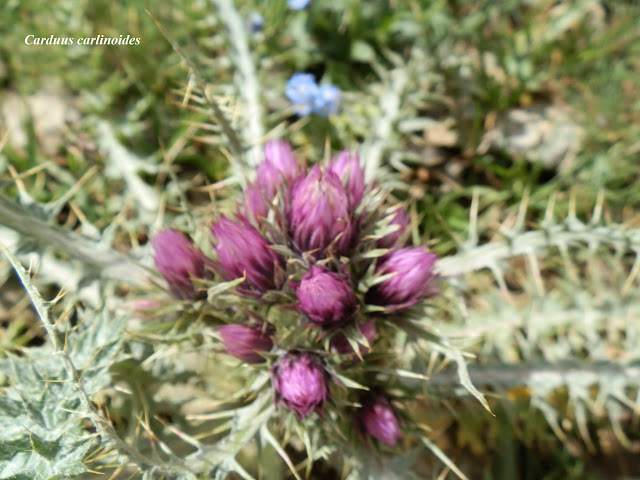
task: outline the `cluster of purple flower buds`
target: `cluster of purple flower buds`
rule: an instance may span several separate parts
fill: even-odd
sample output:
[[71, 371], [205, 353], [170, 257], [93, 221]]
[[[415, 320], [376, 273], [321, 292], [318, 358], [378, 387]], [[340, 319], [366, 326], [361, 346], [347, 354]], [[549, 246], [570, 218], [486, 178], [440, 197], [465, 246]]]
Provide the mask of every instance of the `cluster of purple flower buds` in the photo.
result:
[[[360, 405], [354, 411], [353, 427], [359, 433], [393, 447], [401, 439], [400, 422], [383, 378], [377, 379], [378, 366], [367, 371], [367, 356], [388, 344], [390, 326], [422, 301], [436, 294], [434, 265], [438, 257], [425, 248], [406, 245], [410, 216], [403, 208], [386, 206], [384, 194], [374, 182], [365, 182], [365, 172], [356, 153], [346, 150], [338, 154], [326, 165], [315, 165], [308, 169], [298, 161], [289, 143], [277, 140], [265, 144], [264, 159], [257, 169], [257, 178], [245, 188], [243, 201], [234, 218], [220, 216], [211, 224], [213, 258], [208, 258], [181, 233], [169, 230], [158, 233], [153, 240], [156, 266], [167, 282], [173, 296], [184, 301], [202, 298], [207, 285], [217, 281], [231, 282], [238, 300], [232, 308], [234, 321], [218, 327], [220, 341], [228, 354], [246, 363], [269, 369], [276, 403], [302, 419], [316, 412], [321, 415], [337, 394], [346, 395], [350, 405]], [[355, 381], [370, 388], [368, 394], [350, 393], [340, 380], [354, 364], [360, 376]], [[246, 321], [239, 321], [243, 298], [247, 301]]]

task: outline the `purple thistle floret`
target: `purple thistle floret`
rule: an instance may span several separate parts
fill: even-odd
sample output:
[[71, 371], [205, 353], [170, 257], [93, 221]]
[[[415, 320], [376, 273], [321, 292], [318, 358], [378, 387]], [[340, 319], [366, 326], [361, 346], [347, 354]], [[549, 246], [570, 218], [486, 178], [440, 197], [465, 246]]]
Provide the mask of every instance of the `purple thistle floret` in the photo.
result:
[[269, 198], [274, 196], [278, 188], [285, 182], [291, 182], [303, 173], [303, 168], [298, 162], [289, 143], [281, 140], [274, 140], [266, 143], [264, 149], [264, 161], [258, 166], [256, 184], [265, 194]]
[[336, 174], [341, 180], [349, 196], [350, 204], [350, 208], [353, 210], [360, 204], [363, 198], [365, 187], [365, 170], [361, 167], [358, 154], [350, 152], [349, 149], [346, 149], [332, 159], [329, 165], [329, 170]]
[[371, 394], [362, 401], [362, 408], [357, 411], [356, 423], [361, 431], [392, 447], [402, 438], [398, 420], [391, 404], [388, 399], [381, 395], [375, 394]]
[[314, 112], [316, 98], [319, 94], [319, 88], [313, 75], [306, 73], [294, 73], [288, 81], [285, 87], [285, 95], [293, 105], [295, 112], [300, 116], [307, 116]]
[[422, 300], [436, 294], [438, 290], [432, 283], [437, 276], [434, 270], [434, 265], [438, 257], [435, 253], [428, 252], [422, 247], [412, 248], [408, 247], [392, 251], [384, 257], [382, 262], [376, 269], [376, 275], [394, 274], [393, 276], [374, 286], [367, 292], [366, 297], [367, 303], [384, 306], [390, 311], [395, 311], [405, 309], [416, 304]]
[[256, 219], [266, 217], [269, 203], [275, 196], [279, 188], [284, 184], [290, 183], [303, 174], [303, 167], [298, 162], [289, 143], [281, 140], [274, 140], [266, 143], [264, 149], [264, 159], [258, 167], [256, 181], [246, 186], [244, 198], [244, 212], [247, 217]]
[[250, 183], [245, 187], [244, 196], [244, 202], [242, 208], [243, 215], [248, 218], [253, 219], [257, 221], [261, 218], [265, 218], [267, 215], [269, 207], [266, 200], [266, 197], [262, 190], [254, 183]]
[[386, 235], [378, 240], [377, 245], [380, 248], [391, 248], [397, 245], [398, 242], [406, 230], [410, 222], [410, 214], [401, 208], [397, 208], [391, 215], [393, 215], [389, 225], [398, 225], [398, 229]]
[[301, 281], [296, 290], [298, 301], [298, 310], [303, 313], [312, 321], [320, 325], [327, 326], [343, 322], [356, 312], [358, 308], [357, 299], [350, 285], [339, 275], [330, 271], [323, 267], [312, 266], [311, 271], [303, 276]]
[[300, 420], [304, 417], [308, 417], [312, 412], [316, 411], [322, 414], [324, 401], [330, 396], [329, 381], [329, 375], [319, 358], [308, 352], [290, 353], [283, 355], [272, 368], [272, 382], [275, 392], [276, 404], [281, 404], [288, 410], [293, 410]]
[[223, 216], [210, 227], [216, 239], [214, 247], [218, 257], [218, 269], [221, 276], [228, 281], [246, 276], [246, 287], [263, 292], [277, 287], [274, 278], [276, 266], [283, 266], [283, 260], [270, 248], [268, 243], [258, 231], [245, 220], [235, 222]]
[[224, 325], [218, 328], [222, 342], [226, 349], [227, 353], [248, 363], [261, 363], [265, 361], [263, 356], [258, 352], [267, 352], [271, 350], [273, 343], [267, 332], [265, 332], [261, 326], [250, 326], [232, 324], [228, 325]]
[[193, 299], [197, 297], [198, 293], [191, 278], [203, 278], [207, 275], [205, 267], [207, 262], [204, 254], [200, 251], [181, 233], [174, 230], [168, 229], [159, 232], [152, 238], [151, 242], [155, 252], [154, 261], [158, 270], [167, 282], [173, 296], [180, 299]]
[[351, 245], [352, 229], [348, 198], [338, 176], [330, 171], [323, 171], [316, 164], [307, 175], [296, 180], [290, 188], [289, 203], [287, 207], [288, 227], [294, 246], [300, 252], [319, 251], [320, 256], [324, 254], [328, 246], [336, 240], [336, 250], [338, 254], [343, 255], [347, 253]]

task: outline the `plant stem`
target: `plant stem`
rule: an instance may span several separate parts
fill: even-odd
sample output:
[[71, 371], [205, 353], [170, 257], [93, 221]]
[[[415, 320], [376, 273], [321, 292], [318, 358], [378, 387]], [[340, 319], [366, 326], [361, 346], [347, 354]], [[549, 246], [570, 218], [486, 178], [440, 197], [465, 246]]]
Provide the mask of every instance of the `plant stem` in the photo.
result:
[[81, 413], [91, 421], [104, 443], [114, 447], [118, 452], [140, 468], [151, 472], [152, 476], [163, 476], [167, 478], [188, 478], [195, 479], [195, 475], [189, 473], [182, 467], [168, 467], [157, 465], [153, 460], [148, 458], [122, 440], [107, 419], [97, 410], [83, 386], [82, 373], [74, 364], [65, 347], [64, 336], [50, 316], [48, 302], [43, 299], [34, 285], [29, 274], [15, 256], [0, 241], [0, 249], [8, 259], [29, 295], [41, 321], [46, 330], [55, 352], [61, 358], [69, 380], [74, 384], [82, 408]]
[[259, 86], [253, 60], [247, 42], [247, 32], [242, 19], [232, 0], [212, 0], [213, 4], [217, 7], [220, 19], [225, 23], [229, 34], [229, 39], [235, 54], [232, 58], [236, 65], [238, 78], [235, 83], [244, 102], [245, 119], [247, 123], [245, 129], [245, 140], [251, 145], [247, 157], [247, 166], [254, 169], [261, 160], [261, 154], [260, 141], [263, 136], [262, 113], [259, 95]]
[[[522, 385], [537, 384], [551, 386], [556, 385], [560, 386], [575, 383], [594, 385], [605, 379], [609, 382], [613, 382], [618, 379], [623, 380], [627, 383], [640, 383], [640, 366], [625, 366], [608, 362], [581, 364], [574, 363], [565, 365], [541, 363], [535, 364], [499, 365], [477, 366], [469, 365], [468, 370], [473, 384], [481, 388], [491, 386], [507, 389]], [[430, 380], [431, 386], [448, 388], [459, 383], [459, 379], [455, 372], [444, 372], [433, 376]]]
[[440, 275], [447, 277], [462, 275], [487, 268], [494, 269], [498, 267], [500, 262], [517, 256], [538, 254], [545, 249], [554, 247], [564, 249], [577, 244], [586, 244], [592, 248], [602, 245], [608, 245], [620, 251], [630, 250], [640, 254], [640, 230], [634, 229], [627, 229], [620, 226], [593, 225], [585, 224], [574, 219], [561, 224], [550, 225], [542, 230], [517, 233], [505, 236], [505, 240], [474, 247], [451, 256], [443, 258], [438, 262], [437, 267]]
[[389, 145], [389, 138], [392, 133], [394, 125], [398, 118], [401, 106], [401, 99], [409, 80], [408, 75], [403, 69], [396, 69], [391, 72], [388, 87], [381, 96], [379, 104], [380, 114], [372, 129], [373, 135], [362, 147], [362, 156], [365, 160], [366, 177], [371, 180], [377, 176], [384, 150]]
[[0, 223], [22, 234], [33, 238], [40, 244], [52, 247], [70, 256], [99, 271], [103, 276], [140, 287], [149, 285], [152, 275], [149, 271], [129, 258], [94, 241], [59, 227], [51, 225], [35, 216], [34, 212], [11, 200], [0, 195]]

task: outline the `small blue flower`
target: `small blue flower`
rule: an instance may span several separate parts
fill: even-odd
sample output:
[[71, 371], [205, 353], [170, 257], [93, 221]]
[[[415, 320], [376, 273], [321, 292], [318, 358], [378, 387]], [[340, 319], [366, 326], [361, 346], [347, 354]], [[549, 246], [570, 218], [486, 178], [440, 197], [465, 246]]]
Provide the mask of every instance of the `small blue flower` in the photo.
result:
[[339, 105], [341, 94], [340, 90], [333, 85], [329, 84], [318, 86], [313, 75], [306, 73], [295, 73], [286, 84], [285, 95], [293, 104], [294, 109], [297, 114], [301, 116], [307, 116], [313, 113], [325, 117], [336, 114]]
[[295, 73], [286, 84], [285, 95], [292, 103], [297, 114], [301, 116], [307, 116], [313, 112], [316, 99], [319, 94], [319, 88], [312, 74], [304, 73]]
[[296, 10], [300, 10], [304, 9], [310, 4], [311, 0], [287, 0], [287, 4], [290, 9]]
[[341, 93], [339, 89], [333, 85], [330, 84], [320, 85], [318, 93], [315, 98], [313, 111], [318, 115], [326, 117], [330, 115], [336, 114], [340, 100]]
[[254, 11], [250, 13], [246, 20], [247, 26], [250, 32], [254, 34], [258, 33], [262, 30], [265, 21], [263, 16], [259, 13]]

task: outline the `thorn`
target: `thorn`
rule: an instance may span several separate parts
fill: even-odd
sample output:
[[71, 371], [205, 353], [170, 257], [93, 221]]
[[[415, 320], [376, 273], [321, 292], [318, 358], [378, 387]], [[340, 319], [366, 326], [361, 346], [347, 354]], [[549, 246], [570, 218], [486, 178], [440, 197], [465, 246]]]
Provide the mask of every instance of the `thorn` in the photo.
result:
[[602, 215], [605, 194], [603, 189], [600, 189], [597, 198], [596, 203], [591, 221], [591, 224], [594, 225], [600, 223]]
[[468, 246], [476, 246], [478, 242], [478, 225], [479, 203], [479, 194], [477, 189], [473, 190], [470, 212], [469, 229], [469, 233]]
[[502, 271], [494, 261], [489, 266], [489, 267], [494, 276], [499, 287], [501, 292], [507, 297], [510, 302], [512, 301], [511, 295], [504, 279], [504, 275], [503, 275]]
[[531, 271], [535, 284], [537, 292], [540, 297], [544, 297], [545, 293], [544, 283], [543, 282], [537, 257], [534, 251], [530, 251], [527, 255], [527, 257]]
[[557, 247], [560, 253], [560, 255], [565, 265], [567, 271], [572, 281], [576, 283], [579, 281], [578, 270], [573, 262], [569, 253], [568, 247], [565, 242], [557, 244]]
[[35, 203], [34, 199], [28, 193], [21, 178], [14, 166], [10, 162], [7, 167], [11, 175], [18, 190], [20, 203], [28, 206]]
[[448, 466], [445, 466], [445, 467], [441, 473], [437, 478], [437, 480], [446, 480], [447, 477], [451, 470], [450, 469]]
[[530, 188], [526, 187], [524, 191], [522, 200], [519, 206], [515, 224], [513, 229], [517, 232], [523, 232], [525, 225], [526, 214], [530, 197]]
[[554, 211], [556, 200], [557, 195], [555, 191], [550, 197], [545, 212], [543, 223], [544, 226], [549, 226], [553, 224], [554, 220]]
[[69, 206], [71, 210], [77, 217], [81, 224], [81, 230], [83, 234], [92, 238], [99, 239], [100, 233], [98, 229], [92, 224], [90, 222], [75, 201], [70, 201]]
[[620, 420], [613, 411], [609, 411], [609, 416], [611, 421], [611, 425], [614, 435], [618, 441], [623, 447], [627, 449], [631, 449], [632, 443], [627, 436], [624, 431], [621, 424]]
[[[58, 214], [66, 203], [69, 202], [82, 187], [99, 169], [98, 165], [94, 165], [73, 185], [69, 188], [70, 189], [59, 198], [48, 203], [44, 206], [44, 210], [50, 215], [54, 216]], [[86, 219], [86, 217], [82, 216]]]
[[628, 293], [629, 290], [640, 272], [640, 254], [636, 254], [635, 260], [631, 270], [621, 290], [622, 297], [625, 297]]
[[189, 104], [190, 103], [190, 99], [192, 95], [193, 90], [195, 81], [194, 78], [193, 73], [190, 73], [185, 92], [183, 97], [182, 104], [183, 107]]
[[578, 220], [576, 214], [576, 194], [573, 190], [570, 194], [569, 203], [569, 210], [567, 218], [570, 221], [576, 221]]
[[108, 480], [115, 480], [122, 471], [124, 470], [125, 466], [126, 465], [119, 465], [113, 473], [109, 478]]
[[154, 415], [155, 420], [162, 424], [166, 428], [168, 429], [178, 437], [198, 449], [202, 449], [202, 444], [198, 440], [191, 436], [179, 430], [173, 426], [168, 424], [164, 419], [157, 415]]
[[[597, 450], [596, 449], [591, 438], [587, 424], [587, 414], [583, 403], [576, 403], [575, 412], [576, 421], [580, 435], [582, 438], [590, 454], [595, 454]], [[580, 400], [576, 399], [576, 402], [580, 402]]]

